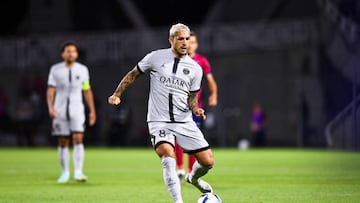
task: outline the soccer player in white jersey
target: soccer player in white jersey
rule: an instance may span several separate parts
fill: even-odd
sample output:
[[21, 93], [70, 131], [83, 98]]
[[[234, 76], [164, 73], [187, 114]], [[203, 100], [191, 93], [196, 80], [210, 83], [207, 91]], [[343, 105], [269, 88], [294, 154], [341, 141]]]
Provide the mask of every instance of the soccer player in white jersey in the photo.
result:
[[152, 144], [158, 156], [160, 157], [163, 170], [163, 178], [170, 194], [176, 203], [183, 203], [180, 182], [176, 170], [176, 165], [174, 148], [175, 140], [183, 148], [186, 153], [193, 154], [197, 160], [193, 166], [193, 170], [186, 178], [187, 182], [191, 183], [203, 193], [209, 192], [213, 192], [212, 186], [199, 178], [203, 176], [213, 167], [214, 163], [213, 155], [209, 145], [204, 136], [193, 120], [192, 116], [192, 112], [197, 116], [205, 119], [205, 113], [203, 109], [198, 107], [197, 93], [200, 89], [202, 74], [202, 70], [200, 66], [187, 55], [190, 35], [190, 29], [185, 25], [180, 23], [172, 26], [169, 32], [169, 40], [171, 48], [157, 50], [148, 54], [131, 70], [123, 77], [113, 94], [108, 98], [108, 102], [113, 105], [118, 105], [121, 101], [121, 96], [130, 84], [132, 84], [141, 74], [150, 73], [150, 91], [149, 95], [147, 120]]
[[72, 42], [66, 42], [62, 48], [62, 57], [64, 61], [56, 64], [51, 67], [48, 78], [47, 99], [49, 115], [52, 120], [52, 134], [58, 138], [58, 151], [62, 173], [58, 180], [59, 183], [64, 183], [68, 182], [70, 177], [69, 168], [69, 147], [72, 138], [73, 145], [74, 175], [74, 179], [79, 182], [85, 182], [87, 179], [83, 172], [83, 165], [85, 153], [83, 141], [85, 124], [85, 115], [83, 97], [83, 95], [89, 109], [89, 125], [92, 126], [96, 123], [96, 115], [94, 101], [89, 79], [89, 72], [86, 66], [75, 61], [78, 59], [78, 48], [76, 44]]

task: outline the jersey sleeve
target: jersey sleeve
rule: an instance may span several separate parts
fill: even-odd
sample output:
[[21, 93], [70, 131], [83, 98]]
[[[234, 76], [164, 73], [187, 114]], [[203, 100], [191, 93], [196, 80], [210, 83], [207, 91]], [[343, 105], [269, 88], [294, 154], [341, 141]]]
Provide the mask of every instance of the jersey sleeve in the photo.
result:
[[153, 67], [152, 64], [152, 58], [153, 52], [152, 52], [148, 54], [138, 63], [137, 67], [138, 69], [141, 73], [144, 73], [149, 70]]
[[89, 81], [90, 79], [89, 71], [87, 67], [86, 67], [84, 71], [84, 81]]
[[201, 65], [204, 75], [210, 74], [211, 72], [211, 67], [209, 61], [204, 57], [202, 57], [202, 60]]
[[48, 86], [52, 86], [56, 87], [56, 81], [54, 77], [54, 69], [52, 66], [49, 72], [48, 79]]
[[90, 78], [88, 69], [87, 66], [84, 70], [84, 79], [82, 83], [82, 90], [89, 90], [91, 87], [90, 82]]
[[203, 73], [200, 66], [199, 67], [194, 75], [190, 88], [190, 92], [196, 92], [200, 90], [201, 86], [201, 82], [203, 75]]

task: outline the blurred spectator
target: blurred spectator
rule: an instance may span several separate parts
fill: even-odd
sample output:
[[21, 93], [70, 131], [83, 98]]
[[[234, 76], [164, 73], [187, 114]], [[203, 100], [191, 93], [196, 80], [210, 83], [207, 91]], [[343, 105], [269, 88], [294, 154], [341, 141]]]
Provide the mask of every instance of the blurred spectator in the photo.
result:
[[128, 134], [129, 131], [131, 126], [132, 116], [132, 111], [130, 106], [124, 103], [122, 103], [122, 105], [114, 107], [112, 113], [111, 111], [110, 120], [110, 128], [108, 138], [108, 144], [111, 146], [124, 146], [127, 144]]
[[348, 18], [349, 18], [358, 25], [360, 25], [360, 2], [357, 0], [342, 0], [344, 1], [340, 1], [339, 8], [340, 11], [342, 15], [344, 15]]
[[2, 85], [0, 83], [0, 130], [5, 131], [7, 131], [11, 129], [11, 119], [9, 115], [9, 101], [7, 96], [4, 90], [3, 89]]
[[40, 102], [40, 97], [36, 93], [32, 91], [29, 78], [23, 78], [19, 87], [18, 97], [18, 101], [16, 102], [15, 117], [15, 129], [17, 137], [17, 144], [20, 146], [34, 146], [35, 144], [34, 139], [34, 135], [37, 130], [39, 116]]
[[300, 130], [302, 142], [301, 145], [304, 146], [309, 146], [310, 144], [310, 124], [309, 126], [310, 112], [309, 105], [304, 94], [305, 93], [301, 93], [300, 104]]
[[33, 106], [35, 109], [35, 118], [39, 124], [43, 122], [48, 120], [48, 111], [46, 103], [46, 92], [47, 84], [45, 79], [39, 75], [34, 76], [29, 82], [30, 88], [31, 99]]
[[253, 106], [252, 115], [251, 126], [252, 138], [253, 142], [253, 146], [258, 147], [265, 146], [266, 144], [266, 116], [261, 104], [256, 102]]
[[38, 74], [39, 75], [34, 76], [29, 82], [31, 92], [39, 96], [41, 101], [44, 101], [42, 102], [46, 103], [46, 92], [47, 84], [45, 79]]

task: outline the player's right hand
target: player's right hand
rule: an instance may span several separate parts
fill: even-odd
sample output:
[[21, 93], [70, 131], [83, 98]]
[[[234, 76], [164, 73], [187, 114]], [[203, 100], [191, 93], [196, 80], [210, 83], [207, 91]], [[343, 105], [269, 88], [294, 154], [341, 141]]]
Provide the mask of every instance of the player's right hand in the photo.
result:
[[198, 117], [202, 118], [204, 121], [206, 118], [205, 110], [201, 108], [197, 108], [194, 112], [194, 114]]
[[57, 113], [56, 113], [55, 109], [50, 109], [49, 112], [49, 117], [52, 119], [56, 118]]
[[116, 105], [120, 104], [121, 101], [120, 98], [115, 95], [111, 95], [108, 99], [108, 103], [112, 105]]

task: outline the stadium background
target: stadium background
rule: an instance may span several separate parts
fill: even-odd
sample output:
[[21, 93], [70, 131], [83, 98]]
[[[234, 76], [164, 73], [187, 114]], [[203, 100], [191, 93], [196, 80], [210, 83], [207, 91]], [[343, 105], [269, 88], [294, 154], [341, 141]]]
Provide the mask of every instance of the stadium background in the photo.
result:
[[[98, 122], [95, 127], [87, 129], [87, 145], [109, 146], [110, 121], [114, 108], [106, 104], [107, 97], [111, 94], [121, 77], [141, 59], [150, 50], [168, 47], [167, 39], [169, 26], [174, 23], [182, 22], [187, 24], [199, 34], [200, 52], [209, 58], [219, 90], [219, 105], [215, 108], [207, 110], [210, 115], [214, 115], [215, 123], [205, 130], [209, 139], [214, 146], [235, 147], [240, 139], [251, 139], [250, 127], [251, 111], [254, 102], [259, 102], [263, 105], [267, 115], [267, 146], [313, 147], [322, 148], [328, 147], [355, 150], [360, 150], [359, 107], [360, 90], [359, 49], [360, 2], [353, 0], [306, 0], [302, 1], [290, 0], [267, 1], [263, 0], [241, 1], [226, 0], [192, 1], [142, 1], [110, 0], [106, 1], [84, 0], [65, 1], [43, 0], [1, 1], [0, 64], [0, 83], [4, 94], [8, 99], [8, 106], [0, 106], [8, 115], [1, 118], [0, 146], [29, 145], [25, 142], [18, 143], [16, 135], [21, 127], [18, 121], [21, 114], [18, 104], [24, 101], [24, 97], [30, 95], [29, 102], [36, 111], [31, 116], [34, 146], [46, 146], [54, 144], [50, 136], [50, 121], [47, 115], [45, 96], [47, 75], [51, 65], [61, 60], [59, 48], [64, 40], [75, 40], [80, 46], [80, 60], [90, 68], [91, 80], [96, 99]], [[146, 122], [146, 109], [148, 84], [146, 76], [137, 81], [125, 95], [123, 100], [131, 115], [128, 136], [123, 138], [122, 145], [131, 146], [149, 146]]]

